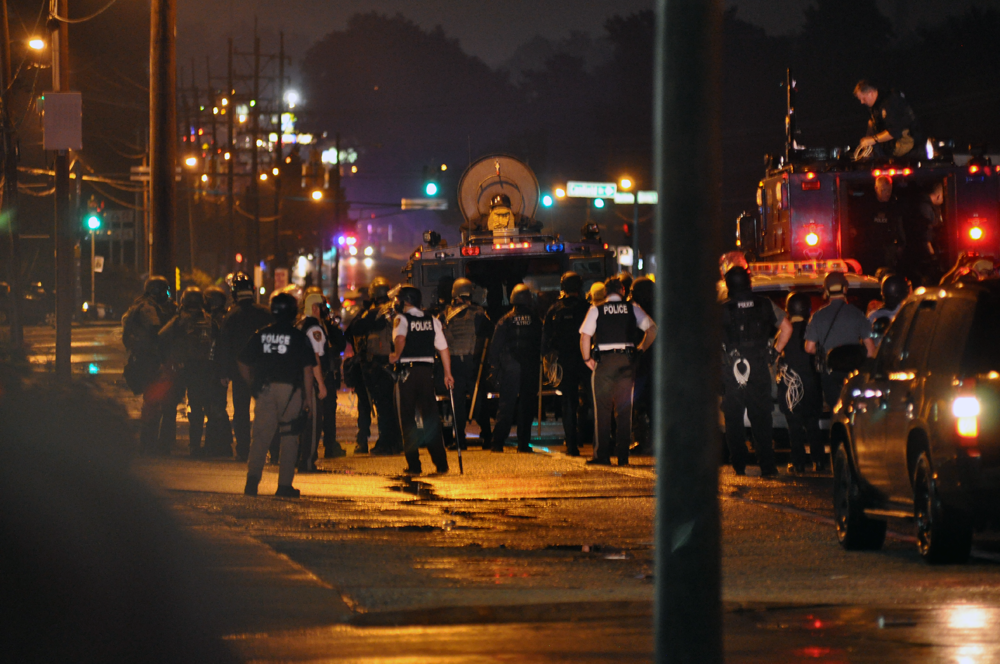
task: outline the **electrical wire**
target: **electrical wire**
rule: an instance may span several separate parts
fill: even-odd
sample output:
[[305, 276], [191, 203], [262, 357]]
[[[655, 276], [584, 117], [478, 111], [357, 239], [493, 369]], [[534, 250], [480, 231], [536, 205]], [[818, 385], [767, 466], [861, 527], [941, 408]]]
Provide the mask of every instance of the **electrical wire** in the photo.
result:
[[71, 24], [76, 24], [85, 22], [93, 19], [106, 11], [118, 1], [116, 0], [110, 0], [107, 4], [97, 11], [85, 17], [73, 19], [59, 16], [54, 12], [50, 12], [49, 16], [51, 18], [64, 23]]

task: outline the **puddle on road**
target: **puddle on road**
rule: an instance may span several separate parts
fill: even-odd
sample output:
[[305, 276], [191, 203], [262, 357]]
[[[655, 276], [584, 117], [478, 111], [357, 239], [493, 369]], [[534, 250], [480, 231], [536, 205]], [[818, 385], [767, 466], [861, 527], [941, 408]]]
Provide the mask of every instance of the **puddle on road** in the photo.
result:
[[536, 561], [500, 558], [435, 557], [416, 560], [414, 565], [416, 569], [428, 570], [433, 577], [459, 581], [475, 581], [499, 585], [513, 583], [520, 583], [525, 579], [548, 577], [552, 575], [548, 565], [540, 564]]

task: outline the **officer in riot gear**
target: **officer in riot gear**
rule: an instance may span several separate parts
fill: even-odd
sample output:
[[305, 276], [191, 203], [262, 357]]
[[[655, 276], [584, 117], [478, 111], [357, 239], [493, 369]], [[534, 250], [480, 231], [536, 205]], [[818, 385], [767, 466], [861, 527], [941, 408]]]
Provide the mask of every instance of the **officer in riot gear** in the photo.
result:
[[353, 388], [356, 397], [357, 415], [356, 454], [365, 454], [369, 452], [368, 441], [371, 432], [372, 410], [371, 400], [364, 381], [363, 362], [366, 355], [366, 337], [357, 330], [357, 324], [364, 312], [361, 311], [352, 316], [344, 332], [345, 342], [343, 369], [344, 382], [346, 386]]
[[250, 421], [251, 385], [243, 380], [237, 368], [237, 357], [257, 330], [271, 324], [274, 320], [268, 308], [255, 303], [255, 290], [252, 280], [245, 274], [241, 272], [234, 275], [231, 286], [231, 290], [234, 303], [225, 316], [220, 333], [221, 368], [225, 377], [232, 379], [233, 413], [233, 427], [236, 443], [236, 457], [242, 461], [247, 459], [251, 442], [251, 425]]
[[531, 426], [537, 407], [537, 391], [539, 387], [539, 371], [542, 329], [542, 324], [534, 312], [532, 292], [526, 284], [518, 284], [511, 293], [510, 302], [513, 308], [497, 322], [490, 349], [490, 362], [493, 374], [493, 381], [499, 392], [499, 406], [492, 439], [494, 452], [503, 452], [504, 445], [516, 416], [518, 452], [530, 453]]
[[202, 433], [212, 396], [212, 387], [217, 382], [211, 360], [213, 344], [218, 332], [211, 317], [204, 309], [204, 296], [198, 287], [189, 287], [182, 293], [180, 310], [158, 334], [167, 360], [172, 367], [177, 379], [177, 396], [187, 393], [189, 430], [189, 449], [192, 457], [204, 456], [202, 445]]
[[[652, 344], [657, 332], [657, 326], [641, 307], [632, 302], [624, 302], [622, 281], [617, 275], [606, 279], [607, 298], [602, 304], [591, 306], [580, 328], [580, 347], [583, 359], [592, 372], [592, 385], [595, 419], [595, 436], [593, 458], [586, 463], [597, 465], [610, 465], [611, 452], [616, 451], [619, 465], [627, 465], [629, 461], [629, 450], [632, 440], [632, 419], [635, 352], [643, 352]], [[616, 450], [612, 450], [612, 422], [615, 426], [614, 434]]]
[[882, 90], [865, 80], [860, 80], [854, 88], [854, 96], [871, 111], [866, 136], [859, 141], [859, 157], [867, 153], [872, 159], [921, 158], [925, 137], [914, 112], [902, 93], [895, 90]]
[[[406, 473], [419, 474], [422, 470], [419, 452], [420, 447], [426, 447], [438, 473], [448, 472], [448, 461], [442, 438], [440, 421], [434, 391], [433, 369], [436, 355], [440, 358], [443, 368], [445, 386], [450, 389], [456, 385], [451, 372], [450, 353], [441, 322], [420, 309], [421, 291], [413, 286], [401, 286], [394, 304], [396, 315], [393, 331], [394, 350], [388, 360], [396, 366], [400, 379], [397, 383], [400, 421], [405, 438]], [[418, 429], [416, 422], [416, 413], [419, 409], [423, 426]]]
[[883, 278], [881, 284], [882, 306], [870, 314], [868, 318], [872, 323], [881, 318], [887, 318], [892, 319], [898, 311], [903, 301], [908, 297], [910, 290], [910, 285], [904, 276], [896, 274], [891, 274]]
[[[726, 430], [725, 435], [732, 465], [737, 475], [744, 475], [748, 457], [743, 423], [744, 411], [749, 417], [762, 478], [778, 475], [773, 449], [772, 394], [772, 378], [769, 367], [772, 340], [779, 325], [769, 299], [752, 293], [750, 274], [743, 266], [730, 268], [724, 277], [729, 297], [722, 303], [723, 345], [722, 376], [724, 388], [723, 409]], [[786, 317], [781, 321], [779, 335], [773, 347], [776, 352], [783, 351], [793, 329]]]
[[394, 314], [389, 295], [390, 285], [386, 279], [378, 278], [368, 287], [372, 304], [354, 323], [354, 333], [364, 338], [365, 352], [362, 370], [366, 387], [378, 419], [379, 436], [371, 452], [375, 454], [388, 455], [401, 453], [403, 447], [399, 421], [394, 402], [394, 378], [388, 357], [392, 352], [392, 325]]
[[278, 293], [272, 297], [270, 311], [276, 322], [254, 332], [238, 358], [239, 371], [244, 380], [251, 385], [255, 402], [253, 429], [249, 459], [245, 495], [256, 496], [269, 446], [276, 433], [280, 436], [281, 453], [276, 496], [298, 498], [299, 490], [292, 487], [298, 451], [298, 437], [303, 421], [302, 416], [305, 405], [313, 402], [314, 381], [318, 387], [320, 400], [325, 397], [325, 387], [316, 362], [315, 354], [305, 334], [294, 326], [298, 305], [296, 298], [288, 293]]
[[171, 374], [162, 368], [164, 358], [158, 336], [160, 331], [174, 315], [176, 309], [170, 299], [168, 282], [163, 276], [153, 275], [146, 280], [143, 295], [138, 298], [123, 318], [123, 342], [129, 355], [124, 374], [129, 386], [135, 393], [143, 395], [141, 415], [140, 448], [143, 454], [169, 454], [176, 440], [176, 408], [177, 400]]
[[579, 448], [585, 409], [581, 407], [581, 387], [584, 395], [588, 393], [590, 371], [584, 363], [578, 341], [579, 330], [590, 307], [582, 296], [583, 280], [578, 273], [570, 271], [562, 275], [560, 282], [560, 297], [549, 309], [544, 318], [542, 352], [547, 356], [553, 353], [563, 372], [558, 387], [561, 393], [561, 410], [567, 454], [571, 456], [580, 456]]
[[203, 293], [207, 312], [211, 316], [216, 335], [213, 341], [211, 363], [213, 378], [209, 392], [209, 398], [204, 450], [206, 456], [215, 456], [232, 457], [233, 436], [232, 428], [227, 409], [228, 391], [229, 380], [222, 369], [219, 337], [228, 305], [228, 297], [222, 289], [216, 286], [209, 286]]
[[[651, 455], [653, 451], [651, 434], [656, 410], [652, 408], [653, 376], [653, 348], [649, 347], [638, 355], [635, 365], [635, 379], [633, 395], [633, 436], [637, 443], [634, 450], [635, 454]], [[640, 276], [633, 281], [629, 299], [641, 308], [651, 318], [654, 314], [654, 283], [648, 276]]]
[[324, 458], [334, 458], [347, 454], [337, 440], [337, 398], [342, 376], [342, 361], [341, 356], [347, 345], [344, 333], [341, 329], [339, 316], [332, 309], [328, 301], [324, 298], [319, 311], [319, 319], [323, 326], [325, 331], [329, 353], [329, 369], [325, 376], [327, 397], [322, 401], [322, 411], [324, 454]]
[[815, 470], [822, 471], [827, 465], [823, 439], [819, 426], [819, 418], [822, 412], [822, 392], [819, 376], [815, 368], [812, 355], [805, 351], [805, 332], [811, 312], [811, 298], [808, 293], [791, 293], [786, 299], [786, 311], [793, 330], [777, 364], [778, 405], [786, 420], [791, 452], [791, 462], [788, 467], [790, 473], [800, 474], [806, 471], [807, 458], [805, 449], [808, 444]]
[[[457, 444], [466, 450], [466, 437], [465, 432], [468, 415], [469, 398], [475, 391], [476, 381], [479, 374], [480, 360], [486, 336], [489, 332], [489, 322], [484, 308], [472, 301], [474, 286], [472, 282], [465, 278], [460, 278], [453, 283], [451, 291], [452, 300], [441, 316], [448, 345], [451, 365], [451, 373], [454, 379], [454, 416], [458, 435]], [[487, 418], [485, 436], [489, 436], [489, 422]]]

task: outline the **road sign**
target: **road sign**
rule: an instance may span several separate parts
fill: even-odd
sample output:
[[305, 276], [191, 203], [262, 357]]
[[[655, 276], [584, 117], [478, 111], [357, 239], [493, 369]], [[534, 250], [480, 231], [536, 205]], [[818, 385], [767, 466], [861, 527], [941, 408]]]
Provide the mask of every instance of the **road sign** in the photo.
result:
[[658, 204], [658, 191], [638, 191], [638, 204], [649, 204], [653, 205]]
[[404, 198], [401, 202], [401, 209], [406, 210], [448, 210], [448, 204], [446, 199], [436, 198]]
[[82, 96], [80, 92], [46, 92], [42, 98], [43, 128], [43, 149], [48, 150], [82, 150]]
[[614, 196], [614, 203], [619, 205], [624, 204], [633, 204], [635, 201], [635, 195], [630, 192], [617, 192]]
[[93, 256], [93, 271], [99, 273], [103, 272], [105, 257], [98, 255]]
[[617, 184], [612, 182], [592, 182], [570, 181], [567, 184], [567, 196], [571, 197], [592, 198], [614, 198], [617, 191]]

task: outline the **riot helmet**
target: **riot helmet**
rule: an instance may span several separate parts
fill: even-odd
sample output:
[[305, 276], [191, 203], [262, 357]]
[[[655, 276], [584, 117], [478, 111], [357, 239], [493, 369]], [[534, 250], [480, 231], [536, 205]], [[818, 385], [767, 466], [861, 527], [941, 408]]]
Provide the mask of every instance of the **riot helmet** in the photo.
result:
[[806, 320], [810, 317], [811, 311], [811, 297], [806, 293], [799, 292], [794, 294], [794, 292], [789, 294], [786, 300], [786, 311], [789, 317], [798, 317]]
[[843, 272], [831, 272], [824, 278], [824, 289], [828, 297], [846, 295], [848, 288], [848, 281]]
[[234, 301], [243, 301], [253, 299], [254, 295], [254, 286], [252, 281], [249, 276], [242, 272], [237, 272], [232, 279], [231, 290]]
[[165, 303], [169, 297], [169, 284], [166, 278], [162, 276], [155, 275], [149, 277], [144, 284], [144, 294], [148, 295], [155, 301], [159, 303]]
[[617, 276], [621, 284], [622, 289], [620, 294], [624, 297], [630, 293], [633, 281], [633, 277], [630, 273], [626, 272], [620, 272]]
[[451, 292], [452, 298], [467, 297], [471, 298], [474, 292], [474, 284], [468, 278], [458, 278], [452, 285]]
[[510, 299], [511, 304], [515, 306], [521, 305], [526, 306], [530, 306], [532, 303], [532, 294], [529, 286], [523, 283], [515, 286], [511, 294]]
[[909, 294], [909, 285], [906, 279], [901, 275], [895, 274], [887, 277], [881, 282], [881, 290], [884, 307], [891, 310], [896, 309], [899, 305]]
[[491, 210], [498, 207], [502, 207], [511, 208], [511, 201], [509, 197], [505, 194], [500, 193], [492, 197], [490, 205]]
[[751, 292], [751, 279], [748, 270], [744, 267], [738, 265], [729, 269], [725, 274], [725, 282], [730, 296], [740, 293]]
[[279, 292], [272, 296], [270, 303], [270, 310], [272, 314], [279, 323], [292, 323], [295, 319], [298, 313], [298, 303], [295, 297], [289, 293]]
[[227, 297], [224, 291], [220, 287], [212, 285], [204, 290], [203, 295], [205, 300], [206, 308], [211, 312], [224, 310], [227, 303]]
[[378, 277], [372, 281], [368, 288], [368, 293], [369, 299], [375, 302], [379, 302], [388, 299], [391, 286], [390, 282], [385, 277]]
[[411, 285], [404, 285], [400, 287], [396, 297], [399, 302], [413, 307], [420, 308], [422, 301], [422, 295], [419, 289]]
[[648, 314], [653, 315], [652, 307], [653, 309], [655, 283], [649, 277], [641, 276], [634, 280], [631, 287], [631, 300], [639, 305]]
[[325, 297], [320, 293], [310, 293], [304, 298], [303, 315], [309, 317], [313, 316], [312, 308], [314, 304], [320, 306], [320, 312], [319, 317], [322, 319], [325, 301]]
[[183, 310], [191, 311], [204, 310], [204, 298], [201, 289], [197, 287], [188, 287], [183, 291], [180, 303]]
[[560, 283], [560, 289], [563, 293], [579, 295], [581, 293], [583, 286], [583, 280], [580, 275], [573, 271], [568, 271], [561, 276]]

